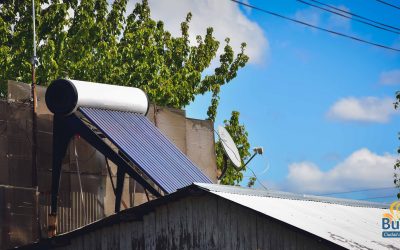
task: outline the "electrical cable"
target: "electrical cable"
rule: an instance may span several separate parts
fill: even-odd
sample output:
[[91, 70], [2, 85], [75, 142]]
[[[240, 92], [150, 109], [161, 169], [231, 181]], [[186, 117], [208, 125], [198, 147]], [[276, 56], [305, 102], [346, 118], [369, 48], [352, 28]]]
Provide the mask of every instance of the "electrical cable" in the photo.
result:
[[236, 3], [253, 9], [271, 15], [287, 20], [300, 24], [319, 30], [324, 31], [328, 33], [336, 35], [367, 44], [381, 48], [398, 52], [400, 52], [400, 49], [395, 48], [384, 45], [378, 43], [372, 42], [353, 36], [345, 34], [335, 31], [324, 28], [305, 22], [292, 18], [270, 11], [243, 2], [236, 0], [229, 0]]
[[389, 195], [391, 196], [387, 196], [373, 197], [367, 198], [357, 199], [360, 200], [371, 200], [375, 199], [388, 198], [392, 198], [396, 196], [394, 195]]
[[373, 20], [369, 18], [364, 17], [358, 14], [344, 10], [328, 4], [326, 4], [322, 2], [315, 0], [308, 0], [310, 1], [318, 4], [324, 6], [328, 7], [335, 10], [352, 16], [357, 17], [370, 22], [383, 26], [400, 31], [400, 28], [396, 27], [386, 24]]
[[79, 167], [78, 157], [78, 153], [77, 153], [75, 137], [74, 136], [73, 143], [74, 146], [75, 162], [77, 170], [78, 179], [80, 190], [81, 200], [82, 206], [84, 213], [84, 223], [86, 224], [88, 223], [87, 220], [86, 207], [85, 209], [84, 198], [83, 191], [81, 179]]
[[247, 167], [252, 173], [254, 177], [255, 177], [257, 182], [266, 190], [268, 190], [268, 189], [259, 179], [253, 170], [249, 167]]
[[390, 3], [388, 3], [384, 1], [380, 0], [375, 0], [381, 3], [389, 6], [400, 10], [400, 7], [392, 4]]
[[364, 189], [349, 191], [340, 192], [332, 193], [320, 194], [326, 196], [340, 194], [354, 193], [359, 192], [372, 191], [377, 190], [390, 189], [394, 189], [397, 187], [384, 187], [380, 188], [376, 188]]
[[324, 8], [302, 0], [296, 0], [299, 2], [312, 7], [320, 9], [345, 18], [371, 26], [375, 28], [387, 31], [392, 33], [399, 34], [400, 34], [400, 32], [389, 29], [373, 24], [369, 22], [357, 19], [350, 16], [349, 16]]

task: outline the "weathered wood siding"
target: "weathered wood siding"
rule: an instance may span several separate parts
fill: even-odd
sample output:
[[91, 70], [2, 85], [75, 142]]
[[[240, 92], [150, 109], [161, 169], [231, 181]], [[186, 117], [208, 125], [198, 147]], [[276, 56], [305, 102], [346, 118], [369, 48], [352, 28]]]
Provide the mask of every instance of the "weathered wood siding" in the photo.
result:
[[150, 211], [138, 220], [121, 222], [107, 227], [98, 228], [93, 231], [83, 233], [70, 239], [69, 243], [56, 249], [69, 249], [73, 250], [88, 249], [275, 249], [332, 249], [332, 245], [328, 246], [314, 237], [246, 208], [211, 194], [200, 196], [195, 196], [168, 203], [157, 207], [152, 211]]

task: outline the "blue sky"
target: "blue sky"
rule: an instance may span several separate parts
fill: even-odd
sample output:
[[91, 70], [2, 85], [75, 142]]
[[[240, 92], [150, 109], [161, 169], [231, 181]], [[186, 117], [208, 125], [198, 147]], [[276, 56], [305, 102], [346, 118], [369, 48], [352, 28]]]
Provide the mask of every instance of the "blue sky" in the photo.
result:
[[[249, 53], [254, 59], [238, 73], [238, 77], [221, 89], [221, 98], [216, 126], [229, 117], [232, 110], [241, 112], [241, 122], [246, 125], [252, 146], [264, 146], [265, 154], [261, 157], [257, 157], [250, 165], [263, 183], [272, 188], [308, 193], [323, 194], [370, 188], [384, 188], [393, 186], [392, 172], [398, 144], [399, 118], [392, 106], [395, 92], [400, 89], [400, 52], [393, 52], [315, 30], [260, 12], [243, 8], [232, 2], [219, 0], [217, 4], [206, 1], [204, 6], [181, 0], [182, 11], [189, 9], [193, 12], [194, 32], [203, 28], [195, 20], [196, 16], [208, 26], [217, 26], [215, 32], [221, 31], [225, 35], [230, 29], [232, 40], [239, 39], [249, 43]], [[400, 49], [400, 35], [391, 33], [335, 16], [292, 0], [249, 0], [250, 4], [319, 26]], [[393, 26], [400, 27], [400, 11], [373, 0], [355, 0], [343, 1], [323, 0], [323, 2]], [[196, 101], [186, 108], [189, 117], [205, 118], [211, 95], [196, 97]], [[338, 195], [340, 197], [365, 199], [396, 194], [394, 189], [380, 189], [369, 191]], [[374, 201], [392, 201], [396, 196], [370, 200]], [[157, 18], [157, 3], [150, 1]], [[220, 14], [213, 19], [213, 7]], [[229, 27], [235, 20], [239, 23], [235, 28]], [[167, 22], [170, 16], [158, 14]]]

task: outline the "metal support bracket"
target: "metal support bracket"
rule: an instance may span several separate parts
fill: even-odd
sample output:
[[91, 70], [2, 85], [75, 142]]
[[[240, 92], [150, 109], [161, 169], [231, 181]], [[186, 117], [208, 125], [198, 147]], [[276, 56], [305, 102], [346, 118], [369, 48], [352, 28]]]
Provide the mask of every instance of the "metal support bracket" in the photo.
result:
[[[53, 148], [52, 171], [51, 212], [52, 217], [56, 216], [57, 212], [57, 201], [61, 174], [62, 162], [71, 139], [75, 134], [79, 134], [81, 137], [118, 166], [117, 177], [116, 197], [115, 212], [120, 212], [120, 207], [125, 173], [134, 179], [150, 192], [157, 197], [161, 196], [160, 192], [157, 190], [135, 171], [123, 157], [116, 152], [101, 138], [92, 130], [78, 117], [74, 114], [67, 116], [54, 115], [53, 126]], [[55, 231], [56, 219], [53, 225], [49, 225], [49, 235], [56, 235], [50, 233], [50, 229]]]

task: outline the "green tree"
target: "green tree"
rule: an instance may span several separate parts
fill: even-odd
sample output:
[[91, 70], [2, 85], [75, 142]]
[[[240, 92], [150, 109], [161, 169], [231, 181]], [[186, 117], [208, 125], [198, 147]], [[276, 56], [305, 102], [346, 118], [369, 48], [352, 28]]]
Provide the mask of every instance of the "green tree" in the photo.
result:
[[[241, 51], [235, 55], [228, 38], [224, 40], [223, 52], [219, 56], [219, 63], [213, 73], [206, 75], [204, 71], [218, 55], [220, 44], [213, 36], [213, 28], [208, 28], [203, 36], [198, 35], [194, 45], [189, 42], [189, 25], [192, 16], [189, 12], [181, 24], [181, 34], [175, 37], [165, 30], [163, 22], [153, 20], [150, 16], [150, 10], [147, 0], [137, 3], [133, 11], [126, 16], [127, 0], [115, 0], [110, 7], [107, 0], [35, 0], [37, 17], [36, 21], [38, 54], [37, 81], [39, 85], [48, 85], [51, 81], [61, 77], [142, 88], [148, 95], [151, 101], [159, 105], [182, 108], [192, 102], [197, 95], [211, 92], [212, 96], [210, 105], [207, 112], [208, 118], [215, 121], [221, 87], [235, 78], [239, 69], [245, 66], [249, 58], [244, 52], [246, 44], [242, 42]], [[9, 79], [27, 82], [31, 82], [32, 32], [32, 21], [31, 0], [4, 0], [0, 7], [0, 67], [1, 93], [6, 94], [5, 81]], [[236, 134], [238, 143], [248, 145], [246, 133], [243, 126], [239, 126], [237, 113], [233, 113], [230, 130]], [[228, 174], [229, 182], [242, 180], [242, 174], [230, 172]], [[242, 150], [243, 158], [248, 155], [246, 146]]]
[[[248, 141], [248, 133], [246, 130], [244, 125], [239, 123], [239, 112], [233, 111], [229, 120], [224, 120], [224, 126], [231, 136], [237, 147], [241, 158], [242, 165], [244, 165], [244, 162], [249, 158], [250, 154], [249, 149], [250, 149], [250, 145]], [[225, 174], [221, 181], [222, 184], [233, 185], [238, 185], [243, 179], [243, 172], [247, 169], [244, 167], [242, 171], [237, 171], [230, 161], [228, 159], [228, 166]], [[215, 147], [217, 155], [217, 165], [218, 169], [222, 172], [224, 165], [224, 158], [223, 160], [224, 151], [223, 147], [220, 141], [217, 141]], [[248, 184], [248, 186], [254, 185], [255, 180], [253, 177]]]
[[[246, 64], [249, 58], [244, 52], [246, 44], [242, 44], [241, 51], [236, 55], [226, 38], [223, 52], [219, 57], [219, 64], [211, 75], [203, 74], [204, 70], [209, 67], [212, 60], [216, 57], [220, 42], [213, 37], [213, 28], [208, 28], [204, 37], [198, 35], [196, 46], [189, 43], [189, 28], [191, 12], [181, 24], [181, 36], [174, 37], [164, 29], [163, 21], [155, 21], [150, 16], [150, 10], [147, 0], [137, 4], [132, 12], [125, 18], [127, 0], [115, 0], [109, 11], [107, 0], [83, 0], [79, 2], [75, 0], [56, 1], [36, 0], [37, 12], [38, 53], [39, 65], [37, 71], [37, 80], [39, 85], [47, 85], [54, 79], [61, 77], [91, 81], [112, 83], [142, 88], [148, 94], [151, 101], [161, 105], [182, 108], [194, 100], [197, 95], [212, 91], [212, 99], [207, 113], [210, 120], [215, 120], [221, 87], [236, 77], [238, 70]], [[31, 0], [6, 0], [0, 7], [0, 22], [1, 40], [0, 51], [2, 71], [0, 76], [2, 80], [11, 79], [30, 82], [31, 77], [30, 62], [32, 49]], [[70, 11], [74, 13], [73, 17], [69, 16]], [[41, 8], [45, 3], [47, 8]]]

